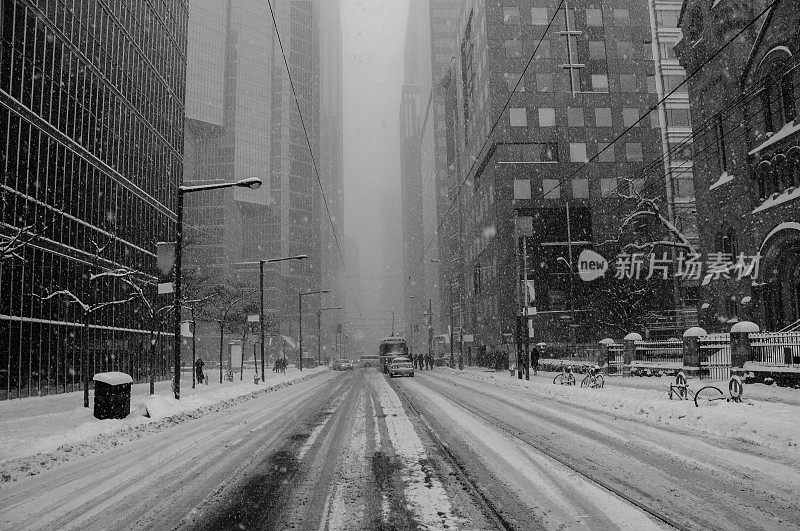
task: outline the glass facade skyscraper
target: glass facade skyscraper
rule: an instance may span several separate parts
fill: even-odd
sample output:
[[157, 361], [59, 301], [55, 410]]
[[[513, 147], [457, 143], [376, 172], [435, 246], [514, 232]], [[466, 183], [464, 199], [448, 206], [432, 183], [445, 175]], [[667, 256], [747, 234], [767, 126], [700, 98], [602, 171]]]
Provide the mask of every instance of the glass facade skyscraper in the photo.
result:
[[[173, 239], [177, 190], [182, 172], [187, 4], [184, 0], [122, 2], [5, 0], [0, 11], [0, 112], [2, 184], [1, 248], [8, 251], [10, 242], [26, 242], [12, 254], [4, 253], [0, 265], [0, 398], [24, 397], [72, 390], [80, 385], [83, 359], [94, 371], [125, 370], [137, 381], [147, 378], [149, 369], [145, 359], [151, 326], [133, 302], [107, 306], [87, 316], [75, 299], [90, 307], [131, 297], [123, 282], [97, 280], [93, 275], [106, 271], [128, 268], [155, 298], [156, 242]], [[168, 342], [160, 343], [154, 370], [163, 378], [168, 374]]]

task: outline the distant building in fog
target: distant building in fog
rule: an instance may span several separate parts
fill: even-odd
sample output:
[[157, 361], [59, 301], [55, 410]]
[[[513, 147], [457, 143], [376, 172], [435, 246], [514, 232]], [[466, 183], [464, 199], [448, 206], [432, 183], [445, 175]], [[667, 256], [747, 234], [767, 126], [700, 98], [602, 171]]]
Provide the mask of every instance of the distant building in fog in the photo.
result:
[[[222, 275], [258, 287], [258, 260], [302, 254], [309, 255], [309, 260], [268, 265], [265, 277], [265, 307], [276, 310], [281, 331], [297, 334], [297, 292], [332, 289], [328, 301], [341, 298], [341, 262], [328, 217], [329, 210], [339, 235], [343, 234], [342, 169], [341, 24], [338, 1], [274, 2], [274, 12], [291, 73], [290, 84], [268, 4], [259, 0], [191, 0], [186, 137], [186, 180], [197, 182], [260, 177], [266, 185], [255, 191], [239, 189], [187, 195], [187, 219], [189, 244], [187, 267], [215, 268]], [[334, 338], [329, 333], [337, 316], [325, 315], [326, 342]], [[307, 341], [316, 340], [316, 328], [303, 332]], [[327, 209], [321, 197], [319, 179], [328, 201]], [[302, 119], [295, 101], [296, 92]]]

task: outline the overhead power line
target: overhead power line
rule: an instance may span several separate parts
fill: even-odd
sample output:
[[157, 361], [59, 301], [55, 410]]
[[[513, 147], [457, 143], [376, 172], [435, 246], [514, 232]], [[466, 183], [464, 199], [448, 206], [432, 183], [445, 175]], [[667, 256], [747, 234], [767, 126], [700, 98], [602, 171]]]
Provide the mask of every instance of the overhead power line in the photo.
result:
[[352, 285], [352, 281], [348, 273], [346, 264], [330, 209], [313, 150], [308, 132], [306, 127], [297, 93], [283, 45], [271, 0], [267, 0], [273, 24], [285, 67], [301, 124], [303, 130], [309, 153], [320, 192], [330, 224], [334, 240], [343, 269], [356, 307], [359, 308], [359, 300]]

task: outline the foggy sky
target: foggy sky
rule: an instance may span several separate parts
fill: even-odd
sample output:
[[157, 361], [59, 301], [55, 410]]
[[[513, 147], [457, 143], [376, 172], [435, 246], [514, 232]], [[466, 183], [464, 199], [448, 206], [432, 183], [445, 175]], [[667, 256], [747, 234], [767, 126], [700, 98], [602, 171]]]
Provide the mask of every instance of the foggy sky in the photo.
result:
[[[408, 0], [341, 0], [343, 33], [344, 121], [344, 163], [345, 233], [357, 241], [360, 252], [360, 273], [366, 277], [352, 280], [376, 287], [377, 279], [368, 277], [380, 274], [380, 195], [382, 190], [400, 190], [400, 150], [399, 117], [400, 94], [403, 77], [403, 52]], [[362, 308], [362, 312], [377, 309], [370, 304], [370, 308]], [[398, 192], [397, 201], [401, 200]]]

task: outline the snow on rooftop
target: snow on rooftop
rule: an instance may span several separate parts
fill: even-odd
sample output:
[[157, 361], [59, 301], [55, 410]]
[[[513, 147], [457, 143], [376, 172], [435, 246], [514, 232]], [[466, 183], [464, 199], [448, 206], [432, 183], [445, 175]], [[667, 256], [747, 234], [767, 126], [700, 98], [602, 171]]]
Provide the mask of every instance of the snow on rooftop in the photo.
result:
[[717, 189], [716, 188], [734, 180], [734, 176], [725, 171], [722, 174], [717, 181], [716, 181], [709, 186], [709, 190]]
[[800, 131], [800, 124], [796, 124], [793, 122], [788, 122], [779, 131], [774, 134], [764, 142], [749, 152], [748, 155], [755, 155], [769, 147], [792, 135]]
[[774, 197], [770, 197], [752, 211], [753, 214], [760, 212], [784, 203], [800, 199], [800, 187], [791, 189]]

